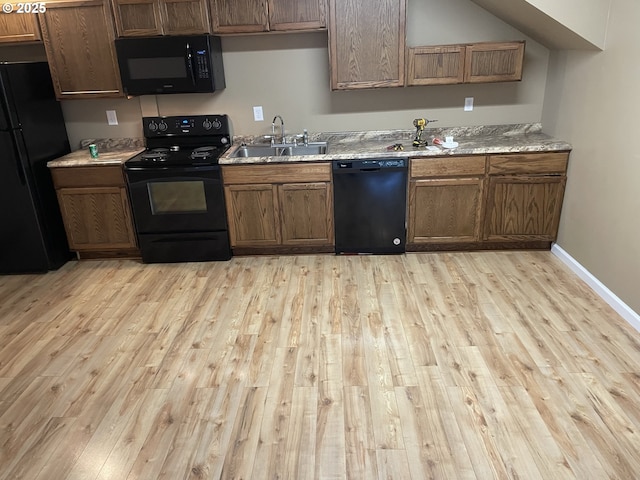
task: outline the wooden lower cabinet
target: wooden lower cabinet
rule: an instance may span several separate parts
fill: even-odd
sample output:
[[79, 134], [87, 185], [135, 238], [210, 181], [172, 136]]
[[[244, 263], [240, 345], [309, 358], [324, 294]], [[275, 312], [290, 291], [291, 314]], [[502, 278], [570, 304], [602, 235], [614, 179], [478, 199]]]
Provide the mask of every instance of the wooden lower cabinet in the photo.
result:
[[333, 201], [330, 163], [316, 163], [311, 164], [224, 166], [223, 173], [226, 205], [228, 216], [231, 246], [236, 253], [238, 248], [257, 249], [296, 249], [311, 247], [310, 251], [318, 247], [330, 247], [334, 244], [333, 221]]
[[410, 169], [407, 248], [411, 249], [411, 245], [449, 242], [474, 242], [479, 240], [481, 231], [483, 188], [486, 165], [486, 156], [477, 156], [451, 157], [446, 158], [436, 157], [411, 160]]
[[552, 241], [556, 240], [565, 187], [569, 152], [546, 152], [544, 153], [532, 153], [493, 155], [488, 158], [488, 176], [489, 180], [484, 225], [483, 240], [488, 241]]
[[518, 248], [548, 248], [557, 236], [566, 181], [566, 174], [569, 152], [541, 152], [535, 153], [449, 157], [415, 158], [410, 161], [407, 250], [412, 251]]
[[317, 182], [315, 183], [303, 183], [278, 185], [278, 195], [280, 210], [282, 245], [333, 245], [334, 241], [333, 234], [333, 202], [332, 185], [328, 182]]
[[77, 252], [80, 257], [102, 256], [106, 257], [135, 256], [139, 254], [123, 172], [121, 166], [98, 166], [94, 167], [65, 167], [51, 169], [70, 249]]
[[517, 176], [491, 177], [489, 181], [484, 239], [505, 241], [542, 240], [554, 241], [556, 239], [566, 179], [564, 176], [533, 176], [521, 175]]
[[276, 186], [269, 184], [257, 185], [235, 185], [225, 186], [225, 197], [229, 223], [231, 247], [242, 246], [273, 246], [281, 244], [281, 236], [278, 221], [279, 214], [278, 209], [277, 190]]
[[481, 220], [482, 190], [483, 180], [478, 178], [460, 178], [458, 179], [439, 179], [417, 180], [410, 183], [409, 199], [410, 203], [410, 216], [408, 232], [410, 243], [447, 242], [464, 242], [477, 241], [479, 237]]

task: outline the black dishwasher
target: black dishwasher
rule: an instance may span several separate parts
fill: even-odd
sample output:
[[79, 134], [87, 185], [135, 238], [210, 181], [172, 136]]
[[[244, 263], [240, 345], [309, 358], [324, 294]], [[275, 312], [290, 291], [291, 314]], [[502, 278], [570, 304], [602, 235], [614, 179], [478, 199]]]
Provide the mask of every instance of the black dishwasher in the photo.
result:
[[396, 254], [405, 252], [406, 230], [407, 158], [384, 158], [367, 160], [334, 161], [333, 166], [335, 236], [335, 251], [339, 254]]

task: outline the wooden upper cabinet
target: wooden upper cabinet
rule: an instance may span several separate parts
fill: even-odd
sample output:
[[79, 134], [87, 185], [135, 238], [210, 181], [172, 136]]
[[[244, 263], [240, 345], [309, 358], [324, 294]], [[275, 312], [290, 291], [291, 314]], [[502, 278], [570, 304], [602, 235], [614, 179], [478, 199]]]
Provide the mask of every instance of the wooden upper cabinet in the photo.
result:
[[452, 84], [463, 83], [464, 79], [465, 53], [465, 47], [461, 45], [450, 45], [446, 46], [420, 47], [408, 48], [408, 64], [407, 85], [425, 85]]
[[117, 29], [119, 36], [185, 35], [206, 33], [210, 32], [208, 11], [206, 0], [114, 0], [114, 11]]
[[266, 6], [266, 0], [210, 0], [212, 23], [214, 33], [247, 33], [268, 31], [268, 14]]
[[162, 28], [159, 2], [156, 0], [114, 0], [114, 13], [118, 35], [121, 36], [147, 36], [162, 35]]
[[322, 29], [326, 27], [325, 0], [210, 0], [213, 31], [217, 33], [251, 33], [271, 31], [286, 31]]
[[268, 6], [269, 10], [269, 29], [275, 31], [286, 31], [316, 29], [326, 28], [325, 0], [269, 0]]
[[72, 98], [123, 97], [114, 43], [115, 29], [109, 0], [68, 0], [47, 3], [45, 13], [38, 15], [42, 29], [43, 39], [55, 89], [57, 98], [61, 99]]
[[407, 86], [470, 83], [482, 83], [512, 81], [518, 81], [522, 79], [525, 43], [521, 42], [481, 43], [462, 45], [425, 46], [408, 48], [407, 53], [408, 57]]
[[[0, 43], [17, 43], [41, 41], [41, 35], [37, 15], [32, 13], [30, 14], [10, 13], [12, 14], [0, 14]], [[13, 7], [14, 11], [18, 9], [17, 4], [10, 3]]]
[[510, 42], [508, 43], [482, 43], [467, 45], [466, 48], [465, 71], [465, 83], [480, 83], [510, 81], [518, 81], [522, 79], [522, 73], [524, 58], [525, 42]]
[[330, 45], [331, 85], [332, 90], [386, 87], [398, 87], [404, 85], [405, 56], [406, 0], [381, 0], [374, 2], [359, 0], [344, 1], [340, 0], [330, 0], [330, 19], [329, 23]]
[[161, 0], [160, 4], [163, 27], [163, 33], [166, 35], [184, 35], [210, 33], [208, 10], [206, 0]]

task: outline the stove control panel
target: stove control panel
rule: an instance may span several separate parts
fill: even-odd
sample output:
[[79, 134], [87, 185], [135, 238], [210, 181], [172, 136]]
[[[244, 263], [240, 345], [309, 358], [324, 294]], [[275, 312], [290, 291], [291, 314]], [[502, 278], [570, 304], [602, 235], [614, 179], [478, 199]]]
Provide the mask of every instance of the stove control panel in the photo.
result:
[[228, 115], [196, 115], [194, 116], [176, 116], [154, 117], [143, 117], [143, 128], [145, 138], [151, 138], [181, 136], [225, 135], [230, 135]]

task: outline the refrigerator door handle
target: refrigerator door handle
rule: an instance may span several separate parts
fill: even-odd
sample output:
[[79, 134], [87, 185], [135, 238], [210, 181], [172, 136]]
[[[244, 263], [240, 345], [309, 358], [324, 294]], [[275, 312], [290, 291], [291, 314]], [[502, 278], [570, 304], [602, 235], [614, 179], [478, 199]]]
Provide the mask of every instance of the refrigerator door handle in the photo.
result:
[[27, 181], [23, 163], [22, 164], [22, 159], [26, 157], [26, 153], [22, 150], [21, 145], [22, 140], [14, 129], [10, 131], [13, 140], [15, 157], [16, 167], [20, 181], [22, 185], [26, 185]]
[[9, 94], [9, 83], [6, 72], [5, 70], [0, 70], [0, 130], [16, 128], [17, 120], [15, 117], [15, 108]]

